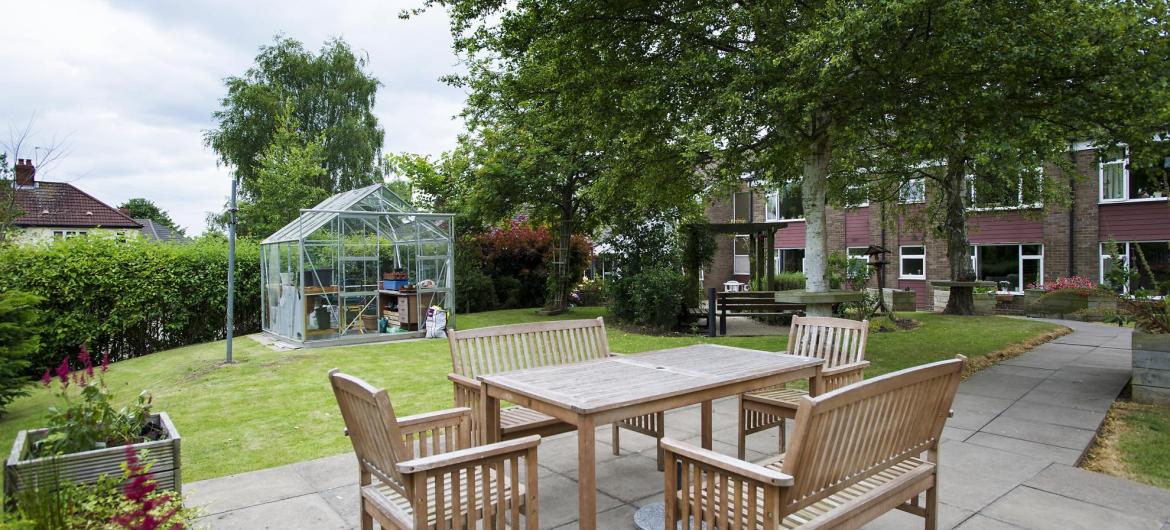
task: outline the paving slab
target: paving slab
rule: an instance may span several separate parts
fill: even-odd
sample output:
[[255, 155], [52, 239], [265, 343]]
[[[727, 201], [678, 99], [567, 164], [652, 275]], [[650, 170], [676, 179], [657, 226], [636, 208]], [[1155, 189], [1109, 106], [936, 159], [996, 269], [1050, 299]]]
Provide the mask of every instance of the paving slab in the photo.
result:
[[318, 487], [307, 480], [295, 470], [295, 465], [285, 466], [185, 484], [182, 488], [186, 505], [201, 508], [208, 516], [237, 509], [312, 494], [318, 491]]
[[352, 526], [323, 499], [315, 493], [268, 503], [255, 505], [204, 517], [196, 520], [195, 527], [212, 530], [227, 529], [287, 529], [291, 528], [321, 530], [348, 530]]
[[978, 511], [1048, 466], [1049, 462], [1031, 457], [963, 442], [945, 441], [939, 449], [939, 466], [940, 500], [956, 507], [972, 511]]
[[1054, 462], [1069, 465], [1078, 464], [1083, 455], [1084, 450], [1071, 449], [983, 432], [978, 432], [965, 439], [966, 443], [1005, 451], [1047, 462]]
[[1019, 530], [1021, 527], [993, 519], [980, 514], [975, 514], [956, 527], [957, 530]]
[[1000, 416], [979, 431], [994, 434], [1075, 450], [1082, 450], [1090, 444], [1096, 435], [1096, 430], [1081, 429], [1049, 423], [1040, 422], [1005, 416]]
[[1095, 431], [1099, 428], [1107, 412], [1099, 410], [1090, 410], [1051, 405], [1046, 405], [1029, 401], [1018, 401], [1002, 412], [1003, 416], [1034, 422], [1040, 422]]
[[1025, 486], [1020, 486], [1008, 493], [980, 513], [984, 515], [1013, 525], [1036, 530], [1099, 530], [1103, 529], [1122, 530], [1161, 530], [1163, 522], [1088, 503]]
[[1147, 518], [1170, 522], [1170, 490], [1155, 487], [1078, 468], [1057, 464], [1053, 464], [1023, 484], [1029, 487], [1070, 498]]
[[[910, 528], [922, 528], [924, 523], [923, 518], [900, 510], [894, 510], [881, 516], [862, 527], [865, 530], [900, 530]], [[939, 507], [939, 528], [952, 528], [972, 515], [972, 512], [946, 503], [940, 502]]]

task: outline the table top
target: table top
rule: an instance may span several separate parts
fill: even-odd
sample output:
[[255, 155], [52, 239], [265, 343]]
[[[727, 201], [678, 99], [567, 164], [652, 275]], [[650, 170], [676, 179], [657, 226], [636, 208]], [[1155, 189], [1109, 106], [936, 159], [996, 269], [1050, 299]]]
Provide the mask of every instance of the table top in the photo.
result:
[[585, 362], [482, 375], [478, 379], [496, 387], [584, 414], [619, 408], [624, 406], [703, 390], [709, 388], [801, 370], [821, 364], [821, 359], [711, 344], [699, 344]]

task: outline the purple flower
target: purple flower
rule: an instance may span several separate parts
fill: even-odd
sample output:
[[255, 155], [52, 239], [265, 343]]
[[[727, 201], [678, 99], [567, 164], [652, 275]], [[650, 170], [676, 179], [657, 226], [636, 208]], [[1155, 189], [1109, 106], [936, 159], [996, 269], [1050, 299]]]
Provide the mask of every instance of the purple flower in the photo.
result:
[[69, 364], [69, 357], [65, 356], [59, 365], [56, 369], [56, 375], [64, 389], [67, 388], [69, 384], [70, 367]]
[[51, 383], [53, 378], [49, 370], [46, 369], [40, 380], [41, 384], [47, 388]]

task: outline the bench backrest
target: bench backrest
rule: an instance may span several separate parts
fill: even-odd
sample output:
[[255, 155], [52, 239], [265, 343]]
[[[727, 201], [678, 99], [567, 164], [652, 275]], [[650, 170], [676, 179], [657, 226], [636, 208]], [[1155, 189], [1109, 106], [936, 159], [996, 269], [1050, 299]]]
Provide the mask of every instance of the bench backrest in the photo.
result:
[[609, 357], [609, 350], [603, 318], [555, 321], [528, 324], [496, 326], [463, 331], [449, 330], [448, 335], [454, 373], [470, 378], [480, 375], [545, 366], [574, 363]]
[[824, 368], [833, 368], [840, 365], [860, 362], [864, 360], [869, 324], [867, 320], [858, 321], [847, 319], [824, 317], [808, 317], [794, 316], [792, 321], [788, 339], [787, 352], [792, 355], [815, 357], [825, 360]]
[[964, 360], [960, 358], [928, 364], [884, 375], [812, 398], [803, 397], [797, 412], [796, 429], [781, 471], [795, 478], [794, 486], [784, 489], [781, 501], [785, 513], [792, 513], [923, 452], [936, 449], [961, 377]]
[[341, 373], [336, 369], [329, 371], [329, 378], [359, 464], [363, 469], [405, 497], [410, 498], [407, 486], [402, 476], [395, 467], [398, 462], [409, 459], [410, 455], [403, 441], [392, 405], [384, 389], [376, 389], [361, 379]]

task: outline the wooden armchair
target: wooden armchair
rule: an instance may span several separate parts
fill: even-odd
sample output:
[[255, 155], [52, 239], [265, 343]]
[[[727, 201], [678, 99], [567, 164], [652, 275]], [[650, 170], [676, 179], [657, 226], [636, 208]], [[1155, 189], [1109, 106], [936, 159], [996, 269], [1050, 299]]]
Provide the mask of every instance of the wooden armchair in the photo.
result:
[[964, 360], [960, 357], [882, 376], [815, 397], [801, 396], [791, 451], [756, 465], [666, 438], [662, 442], [666, 457], [666, 528], [709, 528], [732, 529], [857, 528], [895, 508], [923, 517], [926, 530], [934, 530], [938, 524], [937, 461], [940, 436], [961, 377]]
[[[508, 371], [589, 361], [611, 356], [603, 319], [599, 317], [595, 319], [566, 320], [528, 324], [497, 326], [467, 330], [447, 330], [453, 370], [448, 376], [454, 387], [455, 405], [471, 408], [477, 414], [472, 427], [475, 436], [481, 436], [479, 422], [483, 415], [480, 403], [480, 384], [476, 376]], [[501, 439], [506, 440], [533, 434], [546, 436], [575, 430], [574, 426], [533, 410], [513, 405], [500, 411]], [[613, 453], [620, 454], [620, 429], [637, 432], [661, 440], [664, 435], [664, 413], [660, 412], [618, 421], [612, 427]], [[660, 448], [657, 457], [659, 470], [664, 469]]]
[[[815, 357], [825, 361], [819, 388], [810, 389], [812, 395], [832, 390], [864, 380], [864, 369], [870, 365], [864, 358], [869, 326], [868, 322], [826, 317], [797, 317], [793, 318], [788, 340], [787, 353], [793, 355]], [[746, 393], [739, 396], [738, 458], [744, 459], [746, 450], [746, 436], [775, 427], [779, 428], [779, 453], [786, 452], [786, 419], [796, 419], [797, 406], [803, 396], [810, 395], [808, 391], [781, 386]]]
[[358, 460], [361, 507], [361, 529], [371, 530], [375, 521], [384, 529], [409, 529], [520, 528], [522, 517], [527, 530], [538, 530], [537, 449], [541, 439], [536, 435], [500, 443], [475, 447], [470, 434], [472, 415], [468, 408], [458, 408], [397, 419], [385, 390], [375, 389], [360, 379], [331, 370], [329, 378]]

